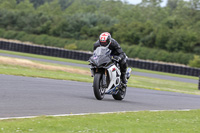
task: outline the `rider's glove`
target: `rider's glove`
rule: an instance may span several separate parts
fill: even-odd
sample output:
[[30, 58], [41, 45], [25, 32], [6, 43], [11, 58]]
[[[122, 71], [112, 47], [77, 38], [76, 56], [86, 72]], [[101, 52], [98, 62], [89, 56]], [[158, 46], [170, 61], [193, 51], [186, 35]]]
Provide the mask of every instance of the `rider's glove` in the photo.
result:
[[112, 60], [119, 62], [121, 59], [122, 58], [118, 56], [114, 56], [113, 55]]

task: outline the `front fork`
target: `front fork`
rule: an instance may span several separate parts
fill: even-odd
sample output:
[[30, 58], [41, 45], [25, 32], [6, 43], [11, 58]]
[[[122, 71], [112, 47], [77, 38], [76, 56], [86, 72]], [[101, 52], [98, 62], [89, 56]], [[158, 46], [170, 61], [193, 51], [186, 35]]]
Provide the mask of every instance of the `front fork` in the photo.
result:
[[[102, 86], [103, 88], [107, 88], [107, 71], [105, 68], [103, 73], [102, 71]], [[91, 69], [91, 77], [94, 77], [94, 74], [99, 72], [99, 69], [97, 68], [95, 69]], [[94, 71], [95, 71], [95, 72], [94, 73]]]
[[105, 72], [102, 76], [102, 83], [103, 81], [102, 86], [103, 88], [107, 88], [107, 79], [106, 81], [107, 75], [107, 70], [105, 68]]

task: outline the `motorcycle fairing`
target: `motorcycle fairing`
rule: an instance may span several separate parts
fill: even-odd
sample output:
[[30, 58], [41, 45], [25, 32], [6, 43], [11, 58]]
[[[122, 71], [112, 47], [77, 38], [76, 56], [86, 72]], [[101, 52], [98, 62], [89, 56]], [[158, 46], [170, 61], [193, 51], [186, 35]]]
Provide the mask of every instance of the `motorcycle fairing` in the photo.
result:
[[[120, 84], [121, 78], [120, 80], [121, 73], [119, 69], [114, 65], [112, 66], [111, 67], [107, 69], [109, 77], [110, 77], [110, 82], [108, 86], [108, 89], [107, 87], [105, 92], [108, 93], [109, 91], [109, 90], [114, 86], [112, 85], [117, 86]], [[112, 70], [116, 69], [115, 70], [115, 71]]]
[[108, 65], [106, 64], [108, 64], [113, 61], [110, 59], [111, 58], [106, 55], [97, 56], [95, 55], [93, 56], [89, 59], [93, 62], [91, 62], [93, 65], [93, 67], [101, 68], [105, 68], [104, 67]]

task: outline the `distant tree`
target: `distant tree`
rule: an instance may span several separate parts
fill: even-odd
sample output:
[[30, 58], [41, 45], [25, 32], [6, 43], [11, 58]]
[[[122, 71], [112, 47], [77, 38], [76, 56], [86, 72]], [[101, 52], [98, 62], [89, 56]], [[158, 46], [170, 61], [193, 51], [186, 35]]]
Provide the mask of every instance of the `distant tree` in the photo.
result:
[[47, 2], [39, 7], [38, 6], [37, 12], [42, 13], [48, 16], [54, 16], [52, 15], [56, 16], [54, 15], [59, 16], [61, 16], [62, 12], [61, 7], [59, 3], [59, 0], [54, 0], [54, 1], [47, 3], [49, 2]]
[[23, 1], [25, 0], [16, 0], [17, 4], [18, 4]]
[[142, 0], [142, 4], [143, 4], [147, 6], [160, 6], [160, 4], [164, 1], [162, 0]]
[[164, 49], [171, 51], [178, 51], [195, 53], [200, 54], [200, 38], [199, 40], [200, 32], [200, 0], [192, 0], [188, 1], [182, 0], [168, 0], [167, 7], [160, 7], [162, 0], [142, 0], [142, 3], [137, 5], [130, 5], [120, 0], [0, 0], [0, 28], [7, 30], [21, 31], [32, 34], [44, 34], [64, 38], [72, 38], [77, 40], [82, 39], [95, 39], [101, 32], [106, 31], [111, 32], [112, 36], [117, 39], [120, 43], [124, 43], [126, 45], [136, 45]]
[[35, 8], [39, 7], [39, 6], [44, 4], [46, 2], [52, 2], [54, 0], [30, 0], [31, 3], [33, 3]]
[[61, 6], [62, 10], [64, 10], [70, 6], [75, 0], [59, 0], [59, 2]]
[[200, 0], [190, 0], [191, 8], [193, 9], [200, 10]]
[[3, 8], [9, 10], [7, 9], [14, 10], [15, 9], [17, 4], [16, 1], [17, 0], [1, 0], [0, 9], [2, 9]]
[[17, 3], [16, 9], [21, 10], [19, 11], [24, 11], [29, 12], [27, 11], [33, 12], [34, 10], [33, 4], [29, 2], [31, 1], [28, 0], [25, 0], [21, 1], [18, 5]]
[[167, 7], [168, 7], [172, 10], [174, 10], [177, 6], [179, 0], [168, 0], [167, 3]]
[[161, 25], [157, 27], [155, 31], [156, 33], [155, 47], [163, 49], [165, 49], [166, 51], [167, 47], [166, 49], [166, 44], [167, 44], [170, 38], [171, 34], [170, 32], [171, 32], [170, 28], [164, 25]]

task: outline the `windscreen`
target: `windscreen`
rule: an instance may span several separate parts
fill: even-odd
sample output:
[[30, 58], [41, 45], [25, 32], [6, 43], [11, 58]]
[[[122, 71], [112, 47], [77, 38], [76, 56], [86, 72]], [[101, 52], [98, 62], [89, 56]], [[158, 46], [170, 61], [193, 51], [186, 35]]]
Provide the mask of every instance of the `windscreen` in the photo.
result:
[[110, 54], [110, 50], [106, 47], [99, 47], [94, 51], [94, 55], [98, 56], [101, 55], [105, 55]]

